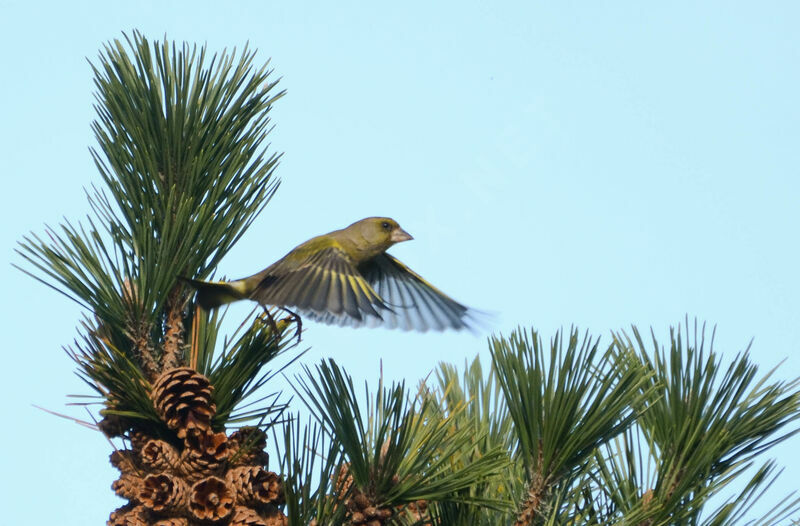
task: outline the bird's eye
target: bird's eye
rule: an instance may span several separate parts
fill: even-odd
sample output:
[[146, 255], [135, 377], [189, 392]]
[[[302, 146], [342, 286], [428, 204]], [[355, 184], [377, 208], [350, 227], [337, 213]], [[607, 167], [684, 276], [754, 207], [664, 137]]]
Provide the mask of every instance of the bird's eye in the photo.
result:
[[384, 221], [381, 225], [383, 229], [387, 230], [391, 230], [391, 224], [388, 222]]

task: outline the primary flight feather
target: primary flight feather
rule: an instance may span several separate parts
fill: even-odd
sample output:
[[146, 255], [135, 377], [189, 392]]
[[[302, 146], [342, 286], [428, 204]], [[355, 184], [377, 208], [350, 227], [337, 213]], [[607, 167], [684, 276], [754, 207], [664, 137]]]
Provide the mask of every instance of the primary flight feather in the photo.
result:
[[414, 239], [391, 218], [371, 217], [354, 223], [346, 228], [315, 237], [298, 246], [281, 259], [253, 276], [230, 282], [210, 282], [187, 280], [197, 291], [197, 303], [206, 310], [238, 300], [251, 299], [262, 304], [293, 308], [306, 317], [325, 323], [348, 326], [381, 326], [419, 331], [470, 328], [471, 310], [450, 298], [385, 251], [393, 244]]

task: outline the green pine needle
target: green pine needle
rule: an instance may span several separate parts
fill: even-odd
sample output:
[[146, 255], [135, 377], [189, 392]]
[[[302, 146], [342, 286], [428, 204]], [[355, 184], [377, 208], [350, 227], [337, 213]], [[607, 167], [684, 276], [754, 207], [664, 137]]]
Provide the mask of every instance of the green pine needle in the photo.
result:
[[[25, 262], [23, 271], [79, 303], [91, 313], [81, 340], [70, 354], [79, 366], [79, 374], [106, 402], [105, 414], [120, 414], [150, 421], [154, 414], [143, 388], [162, 369], [161, 361], [184, 362], [190, 345], [187, 339], [195, 313], [189, 309], [189, 291], [178, 280], [179, 276], [207, 278], [267, 204], [280, 183], [273, 174], [281, 155], [268, 152], [267, 136], [272, 127], [269, 114], [274, 102], [282, 96], [267, 64], [257, 66], [254, 52], [247, 49], [210, 55], [204, 47], [149, 40], [137, 32], [107, 44], [93, 65], [97, 117], [92, 127], [99, 146], [90, 150], [104, 185], [86, 191], [91, 214], [82, 225], [67, 221], [42, 236], [31, 234], [22, 239], [17, 250]], [[215, 363], [213, 359], [220, 319], [216, 314], [199, 313], [195, 346], [201, 372], [214, 376], [218, 409], [215, 426], [271, 417], [283, 407], [273, 398], [254, 404], [255, 393], [270, 377], [259, 369], [288, 346], [284, 337], [271, 338], [263, 326], [253, 326], [245, 337]]]
[[341, 449], [356, 487], [365, 492], [379, 505], [394, 506], [422, 499], [430, 501], [468, 501], [495, 506], [495, 500], [469, 496], [461, 492], [474, 484], [496, 474], [507, 462], [506, 453], [497, 447], [468, 465], [454, 466], [450, 460], [476, 438], [469, 428], [456, 429], [453, 416], [440, 414], [433, 398], [423, 393], [411, 398], [403, 383], [378, 388], [373, 396], [367, 389], [368, 409], [362, 412], [351, 378], [330, 359], [317, 366], [315, 371], [305, 368], [305, 378], [298, 377], [298, 393]]
[[601, 354], [597, 340], [593, 344], [587, 336], [580, 340], [576, 330], [571, 331], [565, 343], [560, 331], [546, 350], [536, 332], [527, 333], [520, 329], [507, 338], [493, 337], [491, 341], [492, 357], [519, 442], [519, 453], [529, 483], [537, 484], [542, 500], [558, 484], [566, 484], [589, 466], [595, 450], [627, 429], [637, 417], [636, 406], [646, 397], [651, 395], [653, 388], [646, 386], [647, 377], [642, 368], [631, 367], [629, 362], [613, 353], [611, 347]]

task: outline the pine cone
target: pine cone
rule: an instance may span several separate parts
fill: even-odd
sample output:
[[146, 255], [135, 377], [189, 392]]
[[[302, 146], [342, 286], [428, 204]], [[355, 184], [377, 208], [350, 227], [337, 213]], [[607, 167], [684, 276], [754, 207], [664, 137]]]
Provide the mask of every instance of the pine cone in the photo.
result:
[[262, 516], [267, 526], [288, 526], [288, 518], [281, 510], [274, 506], [268, 506], [262, 510]]
[[167, 371], [158, 378], [153, 386], [151, 394], [157, 412], [170, 429], [175, 430], [179, 438], [185, 438], [188, 432], [194, 430], [204, 431], [210, 429], [211, 419], [217, 409], [211, 398], [213, 388], [206, 377], [187, 367], [182, 367]]
[[139, 499], [145, 507], [156, 512], [173, 511], [177, 511], [185, 506], [186, 496], [187, 492], [186, 483], [181, 479], [165, 473], [147, 475], [144, 479], [139, 495]]
[[237, 506], [234, 510], [233, 516], [230, 522], [230, 526], [288, 526], [288, 518], [277, 508], [273, 506], [269, 506], [262, 508], [260, 512], [245, 506]]
[[269, 456], [264, 450], [267, 443], [267, 436], [265, 432], [259, 428], [251, 426], [243, 427], [231, 434], [228, 440], [230, 448], [232, 452], [230, 458], [233, 465], [259, 465], [267, 468]]
[[[353, 486], [354, 481], [349, 472], [349, 464], [344, 463], [333, 478], [333, 492], [336, 499], [343, 504], [348, 513], [349, 524], [369, 526], [383, 526], [395, 515], [395, 511], [390, 507], [377, 507], [368, 494]], [[396, 475], [392, 480], [393, 484], [397, 484], [399, 480]]]
[[188, 519], [181, 517], [173, 517], [169, 518], [161, 519], [153, 523], [153, 526], [188, 526]]
[[116, 450], [110, 454], [110, 462], [112, 465], [123, 473], [134, 473], [136, 470], [136, 465], [134, 451], [125, 449], [127, 450]]
[[142, 479], [138, 476], [132, 473], [122, 473], [119, 479], [113, 482], [111, 487], [118, 496], [130, 500], [135, 500], [138, 496], [142, 486]]
[[363, 492], [355, 488], [348, 498], [344, 500], [344, 504], [347, 510], [351, 525], [382, 526], [390, 518], [394, 515], [392, 508], [380, 507], [375, 506], [371, 499]]
[[194, 455], [189, 449], [184, 451], [181, 457], [181, 462], [179, 472], [188, 482], [193, 483], [210, 476], [218, 474], [222, 471], [223, 466], [215, 461], [211, 461], [205, 457]]
[[244, 505], [259, 506], [270, 504], [277, 506], [283, 504], [285, 500], [282, 485], [280, 478], [276, 473], [267, 471], [260, 467], [254, 466], [243, 466], [230, 469], [226, 475], [226, 479], [236, 491], [237, 503]]
[[107, 525], [115, 524], [121, 517], [134, 508], [134, 505], [130, 503], [126, 503], [126, 504], [118, 508], [111, 512], [109, 520], [107, 521]]
[[206, 457], [221, 462], [229, 458], [231, 450], [229, 446], [228, 439], [224, 432], [214, 433], [212, 430], [208, 429], [204, 431], [195, 430], [187, 434], [184, 441], [185, 448], [200, 456]]
[[[269, 464], [269, 456], [267, 452], [262, 450], [263, 451], [256, 451], [243, 457], [238, 457], [232, 455], [233, 460], [232, 465], [237, 466], [258, 466], [267, 469]], [[242, 460], [244, 457], [245, 461]]]
[[230, 522], [230, 526], [267, 526], [267, 522], [254, 510], [245, 506], [237, 506], [234, 510], [232, 518]]
[[222, 470], [229, 454], [227, 438], [223, 432], [215, 433], [208, 430], [205, 432], [195, 431], [188, 435], [185, 441], [185, 447], [180, 458], [180, 472], [186, 476], [190, 481], [196, 481], [207, 476], [215, 474]]
[[122, 436], [131, 428], [131, 421], [128, 419], [117, 415], [111, 414], [106, 416], [97, 423], [98, 429], [110, 438]]
[[388, 519], [393, 516], [393, 511], [389, 508], [380, 508], [373, 506], [369, 506], [363, 510], [364, 515], [366, 516], [368, 520], [379, 520], [382, 525], [384, 521]]
[[134, 506], [129, 504], [119, 508], [111, 513], [109, 520], [107, 522], [107, 526], [149, 526], [149, 521], [147, 520], [147, 516], [145, 508], [141, 506]]
[[235, 494], [232, 488], [223, 480], [217, 477], [212, 476], [203, 479], [195, 483], [191, 488], [189, 502], [189, 509], [192, 516], [196, 519], [214, 521], [223, 519], [229, 516], [232, 512], [235, 500]]
[[347, 509], [351, 524], [355, 525], [378, 526], [384, 525], [394, 514], [393, 509], [386, 507], [377, 507], [365, 493], [355, 488], [351, 494], [352, 495], [343, 502]]
[[180, 463], [180, 455], [176, 449], [168, 443], [162, 440], [153, 439], [146, 442], [140, 451], [141, 463], [152, 472], [165, 472], [172, 473], [176, 470]]
[[128, 438], [131, 444], [131, 447], [134, 452], [139, 452], [144, 446], [151, 438], [149, 435], [140, 431], [133, 431], [129, 433]]

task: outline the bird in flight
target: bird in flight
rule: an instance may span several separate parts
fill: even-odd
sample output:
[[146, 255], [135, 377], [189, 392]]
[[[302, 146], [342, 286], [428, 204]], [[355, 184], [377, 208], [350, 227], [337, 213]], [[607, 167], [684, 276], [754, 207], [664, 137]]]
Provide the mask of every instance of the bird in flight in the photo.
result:
[[262, 304], [295, 309], [304, 317], [328, 324], [356, 327], [384, 327], [418, 331], [471, 328], [474, 317], [474, 311], [450, 298], [385, 251], [393, 245], [413, 239], [395, 220], [384, 217], [370, 217], [356, 222], [345, 228], [315, 237], [299, 245], [279, 260], [257, 274], [239, 280], [223, 282], [187, 280], [197, 291], [197, 303], [206, 310], [239, 300], [250, 299]]

